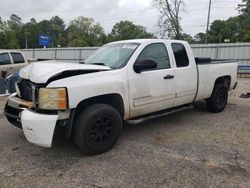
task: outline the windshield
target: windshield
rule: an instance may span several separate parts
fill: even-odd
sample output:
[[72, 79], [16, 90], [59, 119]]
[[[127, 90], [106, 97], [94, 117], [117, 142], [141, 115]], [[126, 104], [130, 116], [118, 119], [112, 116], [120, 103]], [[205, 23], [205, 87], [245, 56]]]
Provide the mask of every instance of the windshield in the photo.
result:
[[132, 55], [139, 45], [139, 43], [117, 43], [113, 44], [109, 44], [104, 46], [95, 52], [84, 61], [85, 64], [95, 64], [104, 65], [109, 67], [113, 69], [117, 69], [121, 68], [125, 65], [126, 65], [128, 61]]

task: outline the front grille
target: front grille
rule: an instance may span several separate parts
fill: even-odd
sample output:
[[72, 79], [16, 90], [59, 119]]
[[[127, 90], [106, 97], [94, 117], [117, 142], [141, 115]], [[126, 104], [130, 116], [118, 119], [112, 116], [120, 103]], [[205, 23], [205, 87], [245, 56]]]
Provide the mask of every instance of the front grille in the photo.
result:
[[17, 83], [18, 88], [20, 92], [20, 96], [21, 94], [20, 98], [27, 101], [32, 101], [32, 83], [28, 80], [21, 80], [21, 81]]

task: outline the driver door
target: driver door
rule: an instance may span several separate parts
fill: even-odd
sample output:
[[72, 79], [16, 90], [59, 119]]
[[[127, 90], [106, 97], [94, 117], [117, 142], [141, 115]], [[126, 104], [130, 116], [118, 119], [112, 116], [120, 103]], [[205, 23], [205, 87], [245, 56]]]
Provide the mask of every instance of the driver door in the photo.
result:
[[133, 69], [130, 74], [129, 79], [130, 87], [129, 85], [130, 101], [130, 118], [139, 116], [162, 110], [173, 107], [175, 99], [175, 81], [176, 83], [175, 74], [175, 70], [171, 68], [171, 64], [165, 43], [153, 43], [146, 46], [138, 58], [137, 61], [148, 59], [154, 60], [157, 64], [157, 68], [150, 70], [143, 71], [140, 73], [136, 73]]

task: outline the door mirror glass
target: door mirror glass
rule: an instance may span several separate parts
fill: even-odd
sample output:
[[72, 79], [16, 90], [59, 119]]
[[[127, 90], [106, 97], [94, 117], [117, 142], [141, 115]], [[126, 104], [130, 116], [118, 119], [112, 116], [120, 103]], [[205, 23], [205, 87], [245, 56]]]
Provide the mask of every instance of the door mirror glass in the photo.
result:
[[157, 68], [157, 64], [154, 60], [150, 59], [143, 59], [145, 60], [140, 60], [136, 61], [133, 67], [135, 72], [137, 73], [141, 73], [143, 71], [152, 70]]

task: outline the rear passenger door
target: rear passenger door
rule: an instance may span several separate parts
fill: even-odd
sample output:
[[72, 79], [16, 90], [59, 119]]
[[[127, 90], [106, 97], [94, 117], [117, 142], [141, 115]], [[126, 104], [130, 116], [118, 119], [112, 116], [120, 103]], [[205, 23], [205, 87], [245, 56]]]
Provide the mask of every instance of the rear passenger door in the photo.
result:
[[174, 57], [176, 65], [176, 97], [175, 101], [174, 106], [178, 106], [186, 104], [191, 103], [193, 102], [197, 91], [198, 78], [197, 77], [197, 68], [193, 58], [191, 49], [187, 45], [189, 44], [176, 43], [172, 43], [171, 45], [174, 55]]

